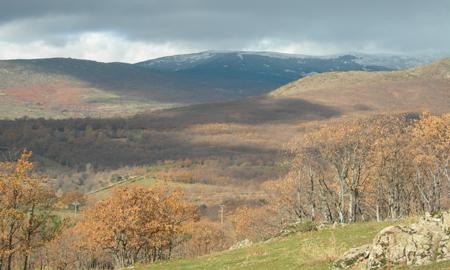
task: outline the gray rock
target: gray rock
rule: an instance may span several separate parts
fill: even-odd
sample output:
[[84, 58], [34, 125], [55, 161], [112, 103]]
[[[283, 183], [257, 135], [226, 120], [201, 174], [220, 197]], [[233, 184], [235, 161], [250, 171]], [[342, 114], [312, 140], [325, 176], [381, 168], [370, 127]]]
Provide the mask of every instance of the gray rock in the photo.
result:
[[384, 268], [389, 265], [422, 265], [437, 261], [450, 260], [450, 236], [449, 232], [450, 212], [446, 212], [435, 216], [427, 215], [419, 220], [419, 222], [408, 226], [394, 226], [388, 227], [383, 230], [375, 237], [369, 257], [368, 262], [368, 269], [372, 270]]
[[[423, 265], [438, 261], [450, 260], [450, 212], [448, 211], [443, 213], [435, 215], [427, 214], [416, 223], [406, 226], [391, 226], [384, 229], [377, 234], [373, 241], [372, 245], [350, 250], [340, 258], [333, 264], [333, 269], [347, 269], [359, 264], [365, 263], [368, 270], [384, 269], [387, 267], [397, 265]], [[364, 258], [366, 250], [369, 254]]]
[[229, 250], [233, 250], [242, 248], [251, 246], [253, 244], [251, 240], [247, 239], [245, 239], [241, 241], [236, 243], [229, 248]]
[[352, 268], [358, 265], [359, 264], [366, 262], [369, 256], [371, 248], [371, 245], [365, 245], [355, 248], [354, 248], [348, 251], [337, 260], [333, 263], [332, 269], [347, 269]]
[[318, 230], [317, 225], [313, 222], [309, 221], [303, 222], [304, 221], [300, 221], [290, 224], [281, 230], [277, 236], [288, 236], [296, 233], [303, 232], [317, 231]]

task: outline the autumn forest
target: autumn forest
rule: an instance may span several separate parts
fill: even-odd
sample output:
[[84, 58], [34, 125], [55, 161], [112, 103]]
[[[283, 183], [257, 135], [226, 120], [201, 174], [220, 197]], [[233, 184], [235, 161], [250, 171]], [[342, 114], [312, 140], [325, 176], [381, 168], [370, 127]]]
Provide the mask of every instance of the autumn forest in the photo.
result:
[[[186, 196], [183, 186], [168, 185], [166, 181], [196, 184], [194, 175], [172, 178], [149, 186], [121, 185], [111, 188], [110, 196], [97, 201], [79, 191], [68, 190], [64, 191], [41, 170], [33, 167], [33, 153], [24, 149], [17, 161], [1, 162], [0, 202], [1, 206], [0, 269], [33, 269], [40, 268], [61, 269], [118, 268], [176, 258], [197, 256], [229, 247], [233, 243], [241, 239], [263, 240], [274, 236], [286, 226], [295, 222], [320, 224], [347, 223], [392, 219], [438, 211], [450, 207], [450, 177], [448, 164], [450, 151], [450, 115], [435, 116], [428, 113], [398, 113], [355, 117], [332, 120], [322, 123], [304, 123], [299, 126], [300, 133], [287, 142], [279, 156], [280, 172], [270, 172], [268, 178], [274, 174], [280, 178], [265, 181], [255, 178], [251, 186], [255, 194], [254, 201], [242, 201], [227, 209], [225, 216], [213, 218]], [[48, 137], [57, 136], [81, 145], [83, 139], [100, 144], [109, 137], [123, 132], [115, 121], [105, 122], [101, 131], [94, 121], [86, 120], [91, 125], [81, 130], [77, 121], [61, 130], [51, 121], [45, 129], [41, 120], [21, 120], [21, 125], [14, 125], [29, 132], [16, 132], [5, 124], [1, 134], [5, 143], [6, 136], [22, 136], [10, 141], [27, 142], [32, 146]], [[83, 164], [88, 157], [74, 155], [65, 161], [65, 148], [58, 149], [56, 139], [55, 146], [42, 144], [35, 152], [42, 156], [57, 155], [61, 162]], [[74, 215], [61, 214], [66, 206], [82, 213]], [[119, 159], [108, 164], [121, 164], [120, 149], [111, 149]], [[170, 174], [177, 176], [177, 171], [184, 169], [181, 165], [172, 167]], [[108, 157], [104, 156], [94, 166], [100, 166]], [[194, 159], [184, 165], [188, 168], [198, 161]], [[143, 165], [136, 165], [135, 172]]]

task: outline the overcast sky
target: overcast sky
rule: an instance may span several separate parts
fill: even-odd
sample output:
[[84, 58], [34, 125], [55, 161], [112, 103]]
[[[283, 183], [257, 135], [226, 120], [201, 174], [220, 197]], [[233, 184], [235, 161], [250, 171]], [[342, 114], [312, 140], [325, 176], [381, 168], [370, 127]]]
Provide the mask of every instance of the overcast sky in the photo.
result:
[[416, 54], [450, 54], [450, 0], [271, 0], [82, 0], [0, 0], [0, 59], [56, 57], [69, 57], [107, 61], [135, 62], [162, 56], [206, 50], [255, 50], [318, 55], [344, 53], [353, 51], [371, 53]]

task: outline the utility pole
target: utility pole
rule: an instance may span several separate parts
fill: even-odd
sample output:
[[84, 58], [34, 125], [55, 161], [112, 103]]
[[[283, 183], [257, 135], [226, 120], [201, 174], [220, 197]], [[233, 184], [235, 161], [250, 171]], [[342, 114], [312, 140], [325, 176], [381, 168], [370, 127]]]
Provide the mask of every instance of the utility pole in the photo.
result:
[[219, 208], [220, 223], [223, 224], [224, 220], [224, 205], [219, 205], [220, 209]]

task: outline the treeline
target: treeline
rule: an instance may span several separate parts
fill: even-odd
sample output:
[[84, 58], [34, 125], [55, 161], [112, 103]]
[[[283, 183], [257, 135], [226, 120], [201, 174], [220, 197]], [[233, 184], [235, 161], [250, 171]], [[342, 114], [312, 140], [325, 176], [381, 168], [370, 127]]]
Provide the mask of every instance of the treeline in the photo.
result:
[[[164, 160], [178, 160], [188, 158], [199, 160], [214, 156], [230, 156], [230, 152], [266, 157], [274, 153], [257, 149], [241, 147], [240, 149], [233, 148], [219, 147], [209, 144], [196, 144], [192, 142], [192, 137], [202, 132], [191, 132], [190, 128], [199, 125], [206, 131], [209, 124], [214, 127], [217, 123], [223, 123], [223, 119], [192, 119], [195, 115], [184, 116], [183, 114], [167, 115], [160, 116], [156, 113], [139, 115], [128, 118], [97, 119], [93, 118], [53, 120], [49, 119], [34, 119], [0, 120], [0, 150], [8, 150], [13, 151], [27, 148], [37, 155], [43, 156], [60, 164], [81, 170], [89, 163], [97, 169], [114, 169], [129, 165], [142, 165]], [[225, 122], [223, 129], [235, 122]]]
[[[36, 161], [42, 161], [42, 165], [37, 164], [37, 168], [50, 175], [50, 178], [58, 180], [57, 187], [66, 191], [77, 188], [83, 190], [99, 188], [100, 184], [109, 184], [104, 182], [109, 179], [104, 173], [125, 168], [144, 167], [172, 163], [189, 163], [194, 175], [190, 182], [221, 184], [244, 182], [262, 182], [280, 175], [279, 171], [267, 169], [275, 166], [278, 150], [256, 144], [265, 144], [270, 142], [262, 141], [253, 130], [240, 129], [237, 133], [231, 124], [226, 124], [206, 123], [199, 126], [192, 126], [188, 124], [195, 121], [182, 117], [166, 118], [149, 115], [147, 116], [137, 116], [126, 119], [67, 119], [63, 120], [23, 119], [11, 121], [0, 121], [0, 159], [16, 155], [24, 149], [33, 151]], [[249, 142], [254, 136], [257, 143]], [[208, 141], [212, 138], [220, 142]]]
[[[332, 223], [351, 223], [359, 221], [393, 219], [429, 212], [436, 212], [450, 207], [450, 173], [449, 169], [450, 151], [450, 114], [439, 116], [410, 114], [372, 116], [367, 118], [328, 122], [323, 126], [310, 128], [301, 138], [297, 138], [290, 143], [290, 150], [287, 154], [291, 169], [289, 174], [281, 180], [265, 182], [263, 185], [268, 195], [269, 204], [263, 209], [245, 210], [238, 221], [242, 224], [259, 224], [269, 235], [290, 222], [305, 221]], [[251, 230], [242, 234], [251, 234]], [[264, 215], [272, 218], [264, 219]], [[254, 222], [260, 220], [264, 222]]]
[[175, 127], [171, 122], [165, 124], [159, 121], [136, 116], [131, 118], [93, 119], [89, 118], [81, 119], [48, 120], [44, 119], [20, 119], [12, 121], [0, 120], [0, 146], [10, 151], [20, 151], [25, 148], [32, 150], [35, 154], [48, 158], [62, 165], [83, 171], [87, 163], [98, 169], [106, 169], [117, 168], [128, 165], [140, 165], [167, 159], [176, 159], [182, 156], [183, 150], [188, 150], [187, 145], [170, 135], [170, 131], [174, 131]]

